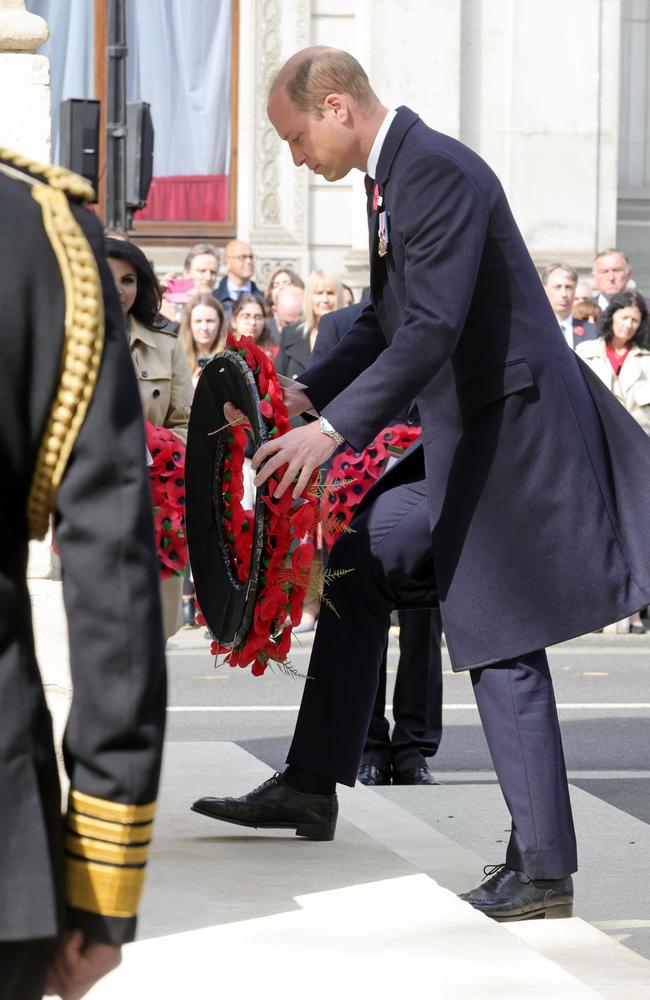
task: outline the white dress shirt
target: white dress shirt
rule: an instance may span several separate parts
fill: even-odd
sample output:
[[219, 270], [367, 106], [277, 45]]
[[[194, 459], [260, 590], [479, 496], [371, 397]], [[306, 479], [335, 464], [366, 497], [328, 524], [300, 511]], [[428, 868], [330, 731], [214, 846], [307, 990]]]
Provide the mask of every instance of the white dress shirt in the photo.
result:
[[570, 348], [574, 349], [573, 324], [572, 317], [570, 314], [565, 320], [558, 320], [561, 329], [565, 339]]
[[387, 132], [397, 112], [391, 109], [387, 113], [378, 131], [372, 146], [369, 156], [367, 168], [367, 174], [374, 180], [376, 176], [377, 167], [380, 154]]

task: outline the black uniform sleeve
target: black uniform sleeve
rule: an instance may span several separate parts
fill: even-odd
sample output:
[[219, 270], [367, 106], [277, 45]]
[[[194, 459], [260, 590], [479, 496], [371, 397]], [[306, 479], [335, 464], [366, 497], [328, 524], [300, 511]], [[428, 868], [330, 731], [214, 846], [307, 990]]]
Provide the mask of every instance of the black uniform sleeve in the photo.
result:
[[141, 407], [112, 278], [102, 257], [100, 228], [84, 208], [74, 212], [95, 250], [104, 289], [105, 311], [105, 343], [96, 387], [56, 499], [56, 535], [61, 555], [64, 599], [68, 622], [73, 699], [64, 739], [64, 759], [71, 786], [66, 823], [66, 882], [69, 926], [81, 928], [92, 938], [118, 943], [132, 940], [155, 810], [164, 731], [166, 684], [163, 636]]

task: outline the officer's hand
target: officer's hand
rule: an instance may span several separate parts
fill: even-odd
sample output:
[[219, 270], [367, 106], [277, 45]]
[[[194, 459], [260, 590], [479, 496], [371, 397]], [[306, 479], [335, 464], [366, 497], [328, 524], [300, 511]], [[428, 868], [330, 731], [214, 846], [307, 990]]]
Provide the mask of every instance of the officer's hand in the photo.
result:
[[332, 456], [337, 447], [336, 441], [321, 432], [318, 421], [304, 427], [296, 428], [279, 437], [272, 439], [257, 450], [252, 461], [253, 469], [258, 470], [254, 483], [256, 487], [260, 487], [277, 468], [287, 464], [287, 468], [273, 496], [281, 497], [287, 489], [295, 483], [292, 494], [294, 499], [299, 498], [305, 490], [312, 472]]
[[231, 403], [229, 402], [224, 404], [224, 417], [231, 426], [250, 426], [250, 422], [245, 414]]
[[289, 419], [313, 408], [313, 404], [303, 390], [297, 387], [287, 386], [283, 388], [284, 403], [287, 407]]
[[45, 996], [59, 996], [64, 1000], [80, 1000], [98, 980], [118, 966], [121, 961], [121, 947], [86, 939], [82, 931], [77, 930], [70, 932], [66, 932], [58, 944], [48, 970]]

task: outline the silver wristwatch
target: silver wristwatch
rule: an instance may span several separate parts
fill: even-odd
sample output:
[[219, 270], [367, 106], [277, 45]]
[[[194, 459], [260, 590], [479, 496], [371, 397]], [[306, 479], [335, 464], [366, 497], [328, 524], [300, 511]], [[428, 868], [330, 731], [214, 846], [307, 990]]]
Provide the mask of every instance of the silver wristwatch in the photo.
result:
[[338, 446], [342, 445], [344, 443], [344, 439], [341, 434], [337, 432], [328, 420], [324, 417], [320, 415], [319, 420], [320, 432], [332, 438]]

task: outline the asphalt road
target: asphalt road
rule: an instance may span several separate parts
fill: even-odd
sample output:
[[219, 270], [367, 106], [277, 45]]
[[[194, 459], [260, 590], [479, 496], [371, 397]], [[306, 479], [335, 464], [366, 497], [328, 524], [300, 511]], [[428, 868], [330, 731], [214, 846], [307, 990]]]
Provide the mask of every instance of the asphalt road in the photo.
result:
[[[646, 637], [589, 637], [556, 647], [548, 651], [562, 726], [567, 767], [575, 783], [646, 823], [650, 821], [650, 634]], [[283, 767], [304, 682], [270, 670], [259, 679], [248, 671], [223, 665], [215, 669], [202, 630], [182, 632], [168, 644], [170, 680], [168, 739], [197, 741], [226, 740], [236, 742], [275, 769]], [[441, 747], [431, 766], [436, 774], [493, 771], [475, 705], [468, 675], [452, 674], [446, 654], [444, 658], [444, 732]], [[301, 647], [295, 642], [290, 659], [297, 670], [306, 673], [311, 642], [303, 640]], [[394, 683], [397, 649], [393, 639], [389, 659], [389, 698]], [[620, 781], [613, 781], [610, 775], [625, 772]]]

